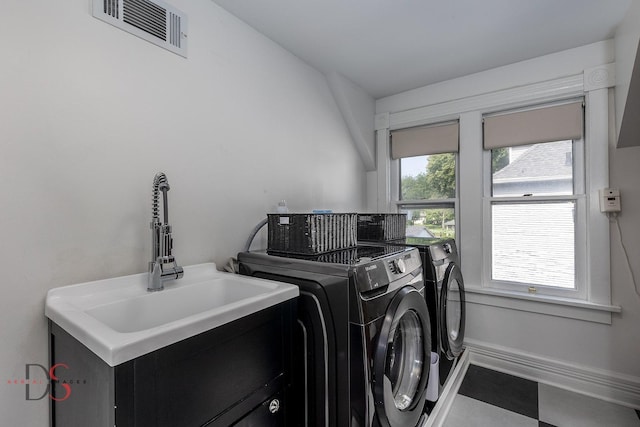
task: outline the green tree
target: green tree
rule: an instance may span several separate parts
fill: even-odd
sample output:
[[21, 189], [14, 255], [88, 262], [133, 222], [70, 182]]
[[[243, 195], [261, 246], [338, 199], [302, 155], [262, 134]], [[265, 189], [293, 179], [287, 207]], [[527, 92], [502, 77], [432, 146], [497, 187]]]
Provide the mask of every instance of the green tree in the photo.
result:
[[453, 209], [430, 209], [426, 211], [425, 220], [427, 224], [444, 228], [444, 223], [451, 220], [455, 219], [455, 214]]
[[406, 176], [402, 178], [401, 187], [401, 191], [402, 199], [407, 200], [420, 200], [428, 198], [428, 190], [426, 180], [426, 173], [421, 173], [414, 177], [410, 176]]
[[455, 155], [451, 153], [428, 155], [425, 173], [421, 173], [414, 177], [410, 176], [401, 177], [401, 195], [403, 200], [415, 200], [432, 199], [451, 198], [455, 197]]
[[455, 198], [455, 155], [451, 153], [445, 154], [438, 154], [429, 156], [427, 167], [427, 185], [431, 193], [431, 198]]
[[509, 155], [508, 148], [505, 147], [503, 148], [492, 149], [491, 153], [492, 159], [492, 174], [500, 170], [509, 164]]

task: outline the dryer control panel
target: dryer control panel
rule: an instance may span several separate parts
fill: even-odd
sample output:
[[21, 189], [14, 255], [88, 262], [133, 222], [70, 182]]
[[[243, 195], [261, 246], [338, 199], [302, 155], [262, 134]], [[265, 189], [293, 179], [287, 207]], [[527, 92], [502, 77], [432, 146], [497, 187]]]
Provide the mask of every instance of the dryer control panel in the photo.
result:
[[365, 292], [383, 287], [407, 275], [411, 274], [415, 271], [420, 270], [422, 265], [419, 253], [416, 249], [380, 259], [358, 266], [356, 273], [356, 279], [357, 287], [359, 292]]

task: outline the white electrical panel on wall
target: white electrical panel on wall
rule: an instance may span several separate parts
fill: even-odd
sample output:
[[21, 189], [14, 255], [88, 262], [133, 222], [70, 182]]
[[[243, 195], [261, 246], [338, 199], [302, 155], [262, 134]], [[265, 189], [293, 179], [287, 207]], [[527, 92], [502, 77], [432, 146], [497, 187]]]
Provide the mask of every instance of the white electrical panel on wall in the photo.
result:
[[619, 189], [612, 188], [608, 188], [599, 190], [600, 200], [600, 208], [601, 212], [621, 212], [620, 193]]

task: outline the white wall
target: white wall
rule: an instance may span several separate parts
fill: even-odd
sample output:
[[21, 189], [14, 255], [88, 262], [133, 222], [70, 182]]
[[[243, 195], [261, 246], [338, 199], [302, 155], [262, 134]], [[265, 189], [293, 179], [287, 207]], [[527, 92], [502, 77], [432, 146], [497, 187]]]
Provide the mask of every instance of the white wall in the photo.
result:
[[[622, 313], [613, 315], [612, 325], [608, 325], [477, 304], [467, 304], [467, 339], [495, 346], [500, 346], [577, 366], [585, 366], [634, 377], [637, 383], [640, 378], [640, 298], [633, 292], [631, 281], [620, 246], [617, 230], [611, 227], [611, 264], [612, 304], [622, 306]], [[610, 40], [550, 55], [429, 86], [378, 100], [376, 113], [397, 112], [494, 91], [581, 73], [586, 69], [614, 61], [614, 43]], [[614, 139], [612, 130], [610, 145], [610, 185], [621, 189], [623, 210], [619, 220], [636, 278], [640, 277], [640, 189], [637, 184], [640, 180], [640, 148], [613, 149]], [[478, 286], [481, 278], [465, 275], [465, 283]]]
[[8, 426], [48, 426], [48, 401], [25, 401], [23, 386], [9, 385], [7, 380], [24, 378], [25, 363], [48, 364], [44, 299], [49, 288], [91, 280], [146, 271], [150, 248], [151, 183], [156, 171], [165, 171], [171, 185], [169, 200], [177, 261], [184, 266], [213, 260], [221, 266], [242, 247], [252, 227], [283, 198], [293, 211], [327, 207], [339, 212], [364, 209], [366, 173], [323, 75], [206, 0], [175, 0], [171, 2], [189, 16], [189, 56], [187, 60], [91, 17], [88, 0], [74, 0], [61, 2], [5, 0], [0, 18], [0, 148], [1, 297], [0, 302], [0, 424]]
[[335, 99], [349, 129], [355, 145], [359, 152], [364, 166], [367, 171], [374, 171], [376, 159], [375, 154], [375, 133], [374, 128], [375, 100], [366, 92], [354, 83], [343, 76], [336, 72], [331, 72], [327, 74], [327, 79]]

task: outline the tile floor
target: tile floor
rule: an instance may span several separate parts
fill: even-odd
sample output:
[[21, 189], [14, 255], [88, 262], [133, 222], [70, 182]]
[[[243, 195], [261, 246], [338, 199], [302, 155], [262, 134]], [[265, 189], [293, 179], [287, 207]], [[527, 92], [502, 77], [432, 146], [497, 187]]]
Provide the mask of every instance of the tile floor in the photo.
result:
[[536, 427], [540, 426], [563, 427], [640, 427], [640, 411], [607, 402], [554, 387], [473, 365], [470, 365], [443, 427]]

